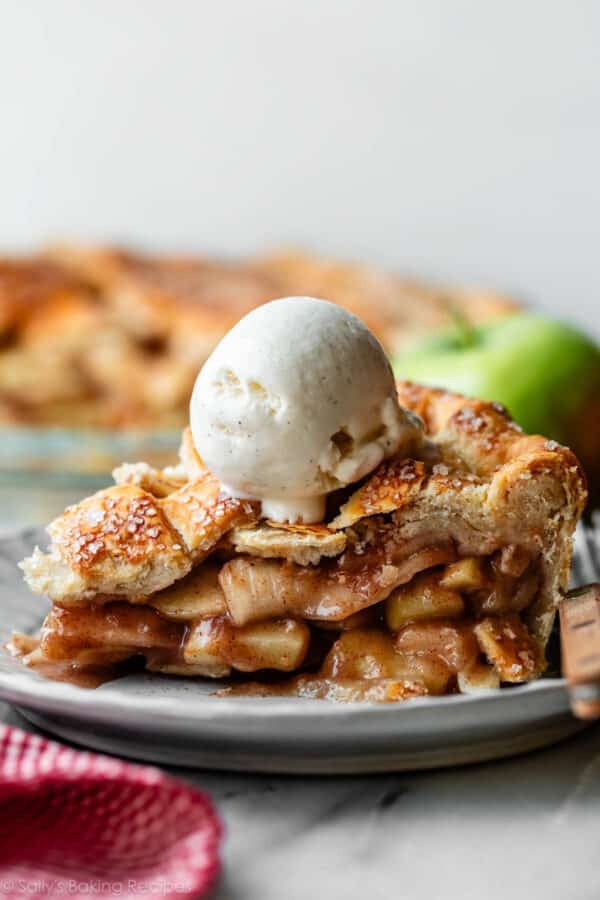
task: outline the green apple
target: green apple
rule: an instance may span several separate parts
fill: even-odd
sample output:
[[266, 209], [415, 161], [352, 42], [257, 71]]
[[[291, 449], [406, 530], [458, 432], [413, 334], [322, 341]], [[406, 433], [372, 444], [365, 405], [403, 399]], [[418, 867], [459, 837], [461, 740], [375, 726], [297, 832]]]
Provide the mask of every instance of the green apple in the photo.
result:
[[[425, 340], [396, 356], [393, 361], [396, 377], [403, 378], [502, 403], [521, 426], [529, 433], [539, 433], [576, 447], [582, 437], [580, 428], [595, 429], [596, 433], [586, 435], [585, 449], [595, 447], [600, 453], [600, 424], [597, 414], [600, 391], [600, 350], [594, 341], [571, 326], [538, 315], [525, 313], [508, 316], [476, 328], [458, 321], [454, 329]], [[587, 413], [593, 406], [596, 412], [589, 417]]]

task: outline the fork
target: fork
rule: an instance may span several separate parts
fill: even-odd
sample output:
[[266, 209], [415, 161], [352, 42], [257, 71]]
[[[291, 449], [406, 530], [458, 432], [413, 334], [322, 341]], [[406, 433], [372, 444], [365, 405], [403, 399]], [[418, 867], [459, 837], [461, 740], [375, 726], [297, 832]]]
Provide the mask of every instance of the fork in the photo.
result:
[[600, 518], [597, 514], [590, 525], [581, 525], [576, 533], [571, 582], [576, 584], [559, 604], [562, 668], [567, 681], [572, 712], [578, 718], [592, 720], [600, 718], [600, 582]]

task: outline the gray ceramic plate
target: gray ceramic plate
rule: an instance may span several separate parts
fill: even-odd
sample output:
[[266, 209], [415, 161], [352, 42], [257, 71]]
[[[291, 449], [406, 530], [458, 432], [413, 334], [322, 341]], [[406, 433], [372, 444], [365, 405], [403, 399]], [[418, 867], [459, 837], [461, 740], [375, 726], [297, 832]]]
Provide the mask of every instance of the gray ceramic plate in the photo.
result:
[[[217, 698], [209, 696], [213, 683], [147, 675], [134, 675], [91, 690], [46, 680], [0, 651], [0, 697], [14, 704], [35, 724], [73, 742], [125, 756], [166, 764], [250, 771], [294, 773], [351, 773], [411, 770], [488, 760], [540, 748], [573, 734], [583, 726], [570, 717], [564, 680], [546, 679], [530, 685], [469, 696], [419, 699], [397, 705], [342, 704], [289, 698]], [[28, 592], [15, 565], [37, 542], [44, 545], [43, 533], [31, 531], [0, 540], [0, 643], [4, 644], [13, 629], [33, 631], [38, 627], [48, 604]], [[589, 560], [579, 556], [578, 564], [589, 581]]]

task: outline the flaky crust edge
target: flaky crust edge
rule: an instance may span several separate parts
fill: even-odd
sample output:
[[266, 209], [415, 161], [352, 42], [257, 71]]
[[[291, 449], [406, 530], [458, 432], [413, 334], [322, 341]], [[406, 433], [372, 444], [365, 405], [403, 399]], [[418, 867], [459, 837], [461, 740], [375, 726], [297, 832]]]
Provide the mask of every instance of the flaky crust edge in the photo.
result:
[[[508, 538], [511, 532], [537, 546], [541, 554], [542, 584], [538, 599], [528, 615], [528, 625], [543, 649], [546, 645], [553, 625], [557, 602], [568, 587], [575, 529], [587, 501], [587, 484], [584, 471], [578, 459], [570, 449], [542, 436], [525, 434], [501, 405], [401, 380], [397, 385], [400, 404], [419, 414], [424, 421], [428, 434], [442, 449], [445, 461], [457, 455], [468, 464], [476, 483], [461, 485], [460, 495], [466, 490], [495, 519]], [[428, 512], [440, 514], [440, 493], [458, 494], [453, 486], [453, 476], [433, 475], [416, 486], [416, 494], [398, 516], [407, 522], [416, 515], [420, 518]]]

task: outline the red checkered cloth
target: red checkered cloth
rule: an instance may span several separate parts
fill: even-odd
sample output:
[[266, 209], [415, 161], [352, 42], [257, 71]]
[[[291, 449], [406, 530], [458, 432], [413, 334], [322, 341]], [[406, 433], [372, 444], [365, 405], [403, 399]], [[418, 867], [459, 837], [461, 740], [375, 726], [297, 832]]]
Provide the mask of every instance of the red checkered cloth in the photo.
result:
[[20, 897], [79, 898], [94, 896], [130, 898], [202, 897], [210, 890], [220, 870], [219, 848], [223, 829], [208, 796], [154, 768], [129, 764], [117, 759], [74, 750], [20, 730], [0, 725], [0, 898]]

